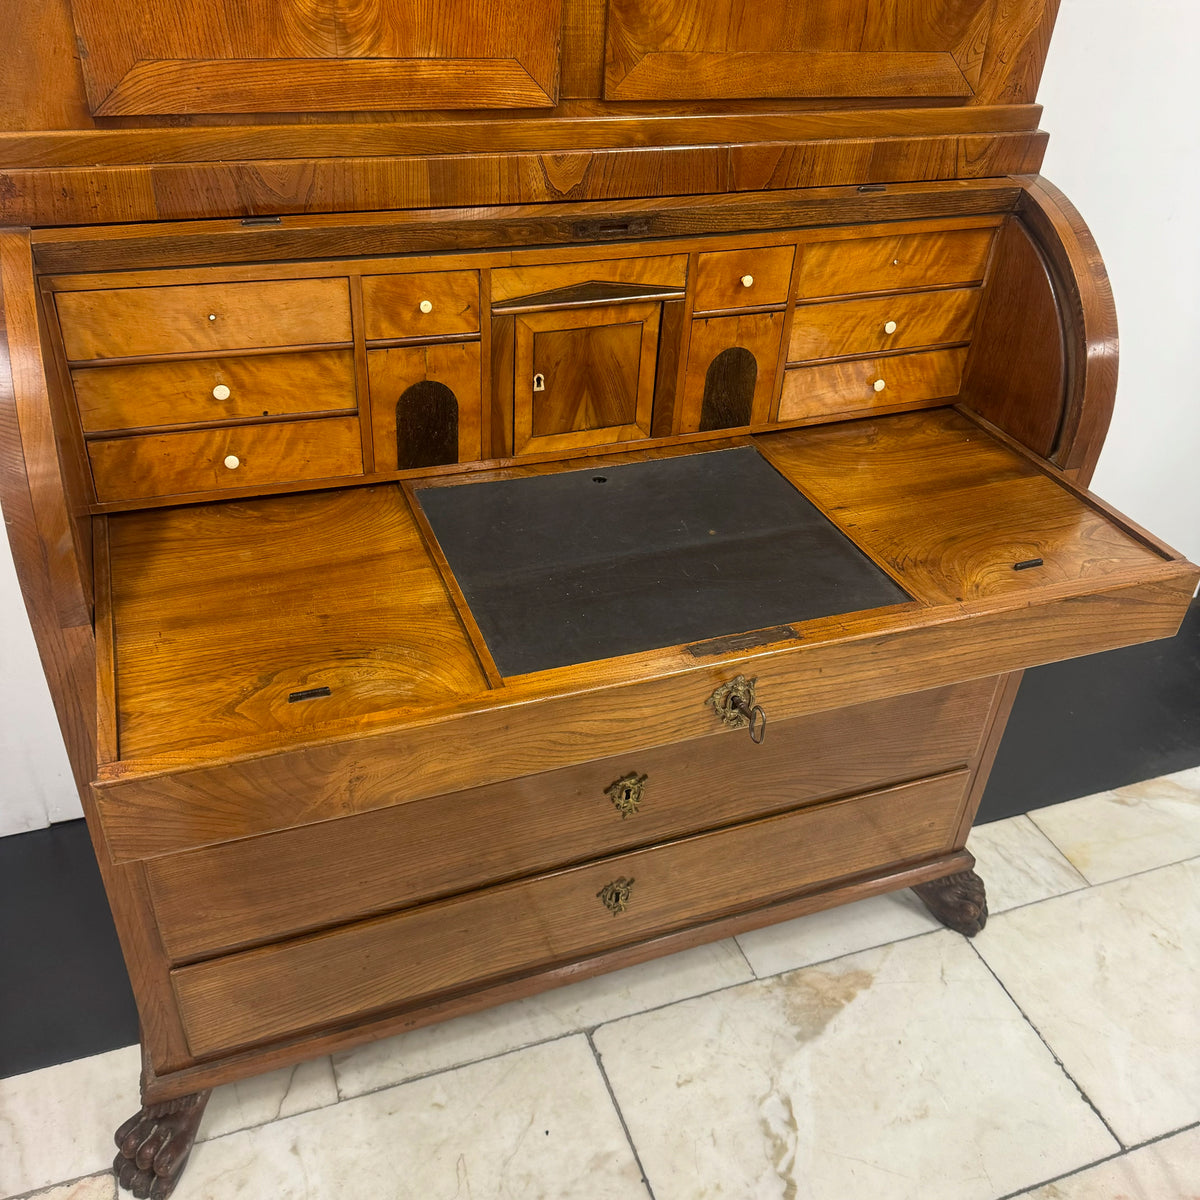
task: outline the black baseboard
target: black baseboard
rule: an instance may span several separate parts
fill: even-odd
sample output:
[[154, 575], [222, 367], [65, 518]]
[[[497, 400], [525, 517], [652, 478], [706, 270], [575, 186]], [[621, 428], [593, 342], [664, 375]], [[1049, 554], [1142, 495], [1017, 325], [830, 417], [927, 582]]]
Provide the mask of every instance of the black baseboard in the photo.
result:
[[[985, 822], [1200, 765], [1200, 603], [1194, 602], [1178, 638], [1027, 671], [977, 819]], [[0, 839], [0, 1011], [0, 1078], [129, 1045], [137, 1040], [137, 1017], [117, 940], [84, 823], [77, 820], [32, 833]]]

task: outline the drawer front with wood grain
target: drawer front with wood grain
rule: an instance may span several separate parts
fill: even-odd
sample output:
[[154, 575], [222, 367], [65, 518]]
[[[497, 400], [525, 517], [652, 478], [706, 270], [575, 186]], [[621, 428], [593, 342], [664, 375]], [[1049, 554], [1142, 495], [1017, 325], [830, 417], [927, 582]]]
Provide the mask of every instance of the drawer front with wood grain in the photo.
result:
[[735, 732], [613, 758], [256, 838], [150, 860], [145, 868], [164, 945], [173, 961], [196, 958], [316, 929], [582, 860], [962, 766], [973, 760], [983, 737], [996, 681], [983, 680], [776, 723], [761, 747]]
[[704, 312], [786, 304], [795, 250], [790, 246], [748, 248], [702, 253], [698, 256], [695, 287], [694, 312]]
[[357, 408], [353, 356], [351, 351], [322, 352], [175, 360], [153, 363], [75, 369], [72, 378], [83, 427], [86, 433], [214, 422]]
[[778, 415], [780, 421], [826, 418], [835, 415], [859, 414], [880, 409], [893, 409], [939, 399], [956, 397], [960, 388], [967, 350], [959, 349], [843, 361], [817, 366], [786, 370]]
[[971, 774], [966, 770], [725, 829], [454, 898], [347, 927], [173, 970], [171, 976], [190, 1051], [199, 1058], [448, 995], [462, 989], [566, 962], [761, 906], [841, 878], [934, 857], [952, 850]]
[[359, 420], [354, 416], [133, 436], [91, 441], [88, 448], [99, 502], [136, 500], [242, 487], [351, 476], [363, 471]]
[[348, 280], [339, 278], [223, 283], [65, 292], [57, 294], [56, 302], [67, 358], [73, 361], [180, 354], [202, 354], [233, 350], [350, 342], [352, 337]]
[[480, 329], [479, 274], [476, 270], [369, 276], [362, 279], [365, 332], [367, 340], [413, 338], [477, 333]]
[[788, 362], [877, 354], [878, 352], [968, 342], [972, 336], [981, 293], [978, 288], [969, 288], [796, 306], [788, 347]]
[[983, 281], [994, 231], [991, 227], [809, 243], [800, 246], [796, 295], [799, 300], [832, 296], [973, 284]]

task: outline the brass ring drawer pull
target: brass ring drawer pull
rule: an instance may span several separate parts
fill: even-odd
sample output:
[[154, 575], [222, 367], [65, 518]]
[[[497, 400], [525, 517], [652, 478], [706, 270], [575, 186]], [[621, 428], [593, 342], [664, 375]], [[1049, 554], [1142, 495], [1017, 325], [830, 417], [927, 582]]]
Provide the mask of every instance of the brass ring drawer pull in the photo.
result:
[[643, 798], [647, 776], [631, 773], [610, 785], [605, 792], [623, 819], [637, 814]]
[[606, 885], [597, 893], [597, 897], [614, 916], [626, 911], [631, 899], [631, 890], [635, 880], [631, 878], [620, 877]]
[[713, 708], [722, 723], [732, 728], [748, 727], [751, 739], [755, 744], [761, 744], [765, 737], [766, 720], [765, 711], [756, 701], [756, 679], [748, 679], [741, 675], [718, 687], [706, 702]]

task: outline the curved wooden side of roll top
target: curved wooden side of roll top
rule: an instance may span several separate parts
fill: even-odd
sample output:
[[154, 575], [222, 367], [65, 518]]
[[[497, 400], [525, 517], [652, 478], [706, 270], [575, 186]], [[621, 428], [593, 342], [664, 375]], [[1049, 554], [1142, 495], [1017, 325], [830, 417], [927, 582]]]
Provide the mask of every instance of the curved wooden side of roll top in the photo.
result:
[[1111, 287], [1098, 247], [1082, 217], [1062, 192], [1040, 176], [1024, 179], [1018, 205], [998, 235], [974, 339], [964, 374], [960, 401], [1083, 485], [1090, 480], [1112, 416], [1118, 376], [1118, 329]]

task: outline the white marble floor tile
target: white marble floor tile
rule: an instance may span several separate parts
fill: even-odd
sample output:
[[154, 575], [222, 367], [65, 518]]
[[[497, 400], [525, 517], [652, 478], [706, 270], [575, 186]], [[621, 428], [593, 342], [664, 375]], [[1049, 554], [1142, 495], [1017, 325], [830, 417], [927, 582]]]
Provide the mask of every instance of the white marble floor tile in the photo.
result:
[[975, 946], [1068, 1070], [1126, 1145], [1133, 1145], [1200, 1120], [1200, 861], [1171, 866], [997, 916], [975, 940]]
[[762, 1200], [779, 1197], [819, 1200], [990, 1200], [1113, 1154], [1117, 1145], [964, 938], [945, 930], [605, 1025], [593, 1035], [604, 1066], [657, 1200]]
[[1200, 1200], [1200, 1130], [1192, 1129], [1024, 1194], [1019, 1200]]
[[1029, 816], [1091, 883], [1103, 883], [1132, 874], [1200, 856], [1200, 767], [1037, 810]]
[[748, 980], [753, 975], [733, 940], [725, 940], [546, 992], [527, 999], [407, 1033], [334, 1056], [334, 1067], [341, 1095], [349, 1097], [585, 1029], [613, 1019]]
[[39, 1191], [26, 1200], [117, 1200], [117, 1186], [114, 1174], [110, 1170], [104, 1173], [79, 1180], [72, 1184], [55, 1187], [47, 1191]]
[[135, 1046], [0, 1080], [0, 1197], [8, 1197], [110, 1169], [116, 1150], [112, 1139], [117, 1128], [139, 1108], [140, 1049]]
[[471, 1197], [505, 1200], [647, 1200], [645, 1185], [584, 1035], [533, 1047], [198, 1145], [175, 1194], [175, 1200], [449, 1200]]
[[993, 914], [1087, 887], [1087, 882], [1028, 816], [1019, 816], [976, 827], [970, 834], [966, 848], [977, 858], [977, 871], [985, 882], [989, 912]]
[[335, 1103], [339, 1098], [330, 1059], [326, 1057], [216, 1088], [205, 1110], [197, 1140], [202, 1141]]
[[904, 889], [738, 935], [737, 940], [758, 977], [763, 978], [943, 928], [909, 889]]

